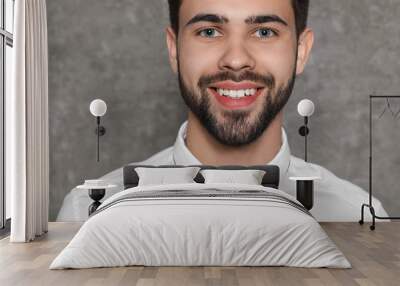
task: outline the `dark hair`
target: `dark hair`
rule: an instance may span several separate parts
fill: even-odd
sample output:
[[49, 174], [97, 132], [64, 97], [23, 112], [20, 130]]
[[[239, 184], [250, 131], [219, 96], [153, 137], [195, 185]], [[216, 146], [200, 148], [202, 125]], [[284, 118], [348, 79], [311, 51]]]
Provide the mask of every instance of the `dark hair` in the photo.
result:
[[[299, 36], [305, 29], [307, 25], [308, 12], [309, 8], [309, 4], [310, 0], [291, 0], [294, 11], [295, 16], [296, 28], [297, 36]], [[171, 26], [175, 33], [177, 34], [179, 30], [179, 11], [183, 0], [168, 0], [169, 7], [169, 11]]]

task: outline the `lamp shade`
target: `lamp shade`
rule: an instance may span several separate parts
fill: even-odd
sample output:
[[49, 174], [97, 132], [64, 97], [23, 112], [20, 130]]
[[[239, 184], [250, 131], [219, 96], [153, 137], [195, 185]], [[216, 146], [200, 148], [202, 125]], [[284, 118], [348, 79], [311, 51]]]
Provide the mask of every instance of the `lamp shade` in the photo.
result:
[[309, 117], [313, 115], [315, 108], [314, 103], [310, 100], [308, 99], [304, 99], [300, 101], [298, 105], [298, 112], [301, 116], [305, 117]]
[[103, 100], [99, 99], [94, 99], [90, 104], [90, 111], [93, 116], [99, 117], [103, 116], [106, 112], [107, 110], [107, 106], [105, 102]]

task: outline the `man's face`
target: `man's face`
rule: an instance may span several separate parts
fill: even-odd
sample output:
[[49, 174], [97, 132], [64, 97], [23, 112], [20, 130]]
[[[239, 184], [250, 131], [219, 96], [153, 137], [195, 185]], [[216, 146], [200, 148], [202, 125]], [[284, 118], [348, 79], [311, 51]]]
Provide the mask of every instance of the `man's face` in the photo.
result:
[[169, 35], [168, 44], [172, 66], [178, 74], [181, 93], [186, 103], [202, 124], [220, 143], [231, 146], [239, 146], [251, 143], [261, 135], [280, 112], [288, 100], [292, 91], [296, 74], [301, 73], [305, 63], [298, 61], [298, 46], [293, 8], [290, 0], [183, 0], [180, 11], [180, 25], [177, 41], [171, 30], [167, 30]]

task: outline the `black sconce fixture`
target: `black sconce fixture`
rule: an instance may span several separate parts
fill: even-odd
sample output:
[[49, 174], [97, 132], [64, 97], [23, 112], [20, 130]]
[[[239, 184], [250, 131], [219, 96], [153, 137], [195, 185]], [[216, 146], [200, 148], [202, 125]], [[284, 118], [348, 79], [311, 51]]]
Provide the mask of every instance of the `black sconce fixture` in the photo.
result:
[[311, 117], [314, 112], [315, 108], [314, 104], [311, 100], [307, 99], [306, 99], [299, 101], [298, 108], [298, 113], [302, 116], [304, 117], [304, 125], [299, 128], [299, 134], [305, 138], [305, 153], [304, 158], [305, 156], [305, 161], [306, 163], [308, 159], [307, 156], [307, 137], [310, 131], [308, 127], [308, 123], [309, 117]]
[[[308, 176], [292, 177], [288, 178], [296, 181], [296, 199], [304, 205], [306, 209], [310, 210], [313, 208], [314, 200], [314, 181], [322, 178], [313, 175], [313, 176], [307, 175]], [[299, 102], [298, 107], [298, 112], [304, 119], [304, 125], [299, 128], [299, 134], [305, 138], [305, 163], [308, 160], [307, 155], [307, 137], [310, 131], [308, 127], [309, 118], [314, 112], [315, 108], [314, 104], [311, 100], [305, 99]]]
[[96, 120], [97, 126], [95, 130], [95, 134], [97, 135], [97, 162], [101, 161], [100, 160], [100, 157], [99, 153], [100, 149], [100, 139], [99, 141], [100, 136], [101, 136], [105, 135], [106, 131], [105, 127], [100, 125], [101, 121], [101, 117], [104, 116], [107, 110], [107, 106], [105, 102], [103, 100], [99, 99], [94, 99], [90, 104], [90, 111], [92, 115], [96, 117]]

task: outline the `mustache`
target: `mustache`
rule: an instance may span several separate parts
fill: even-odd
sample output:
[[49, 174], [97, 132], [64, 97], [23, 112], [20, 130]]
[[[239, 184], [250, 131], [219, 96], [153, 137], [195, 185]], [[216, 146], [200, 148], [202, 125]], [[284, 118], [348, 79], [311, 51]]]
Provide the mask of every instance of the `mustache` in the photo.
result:
[[271, 74], [267, 74], [263, 75], [250, 71], [246, 71], [239, 74], [228, 71], [224, 71], [226, 72], [222, 72], [212, 75], [201, 76], [198, 82], [198, 87], [203, 90], [208, 86], [217, 82], [230, 80], [234, 82], [250, 81], [267, 86], [270, 89], [274, 89], [276, 81], [274, 76]]

